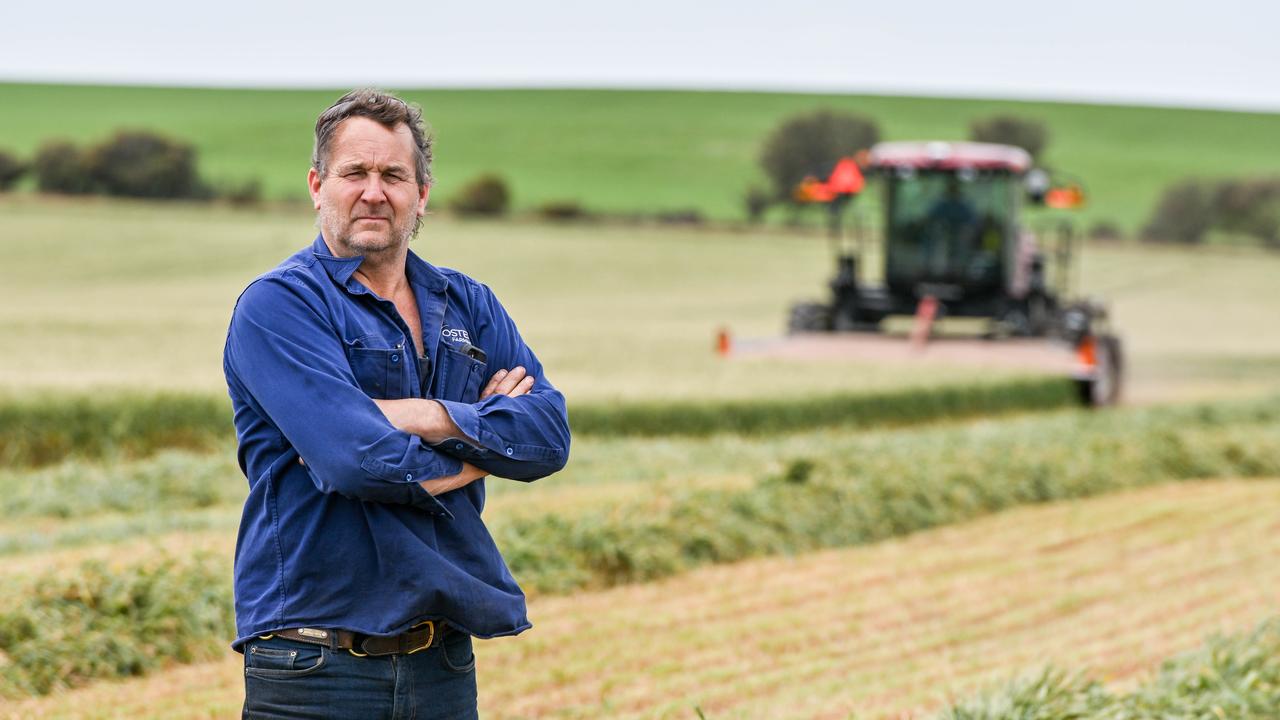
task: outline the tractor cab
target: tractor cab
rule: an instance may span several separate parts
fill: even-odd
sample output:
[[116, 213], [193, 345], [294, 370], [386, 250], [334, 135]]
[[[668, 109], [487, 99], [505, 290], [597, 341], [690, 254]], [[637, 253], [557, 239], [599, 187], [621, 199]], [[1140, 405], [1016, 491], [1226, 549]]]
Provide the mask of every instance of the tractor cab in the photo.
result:
[[833, 301], [823, 312], [811, 306], [793, 317], [792, 330], [875, 330], [887, 315], [913, 315], [924, 298], [932, 298], [947, 316], [987, 318], [1015, 335], [1044, 335], [1058, 301], [1058, 292], [1046, 286], [1046, 258], [1031, 234], [1022, 229], [1020, 218], [1032, 161], [1021, 148], [992, 144], [960, 142], [891, 142], [874, 145], [864, 162], [867, 176], [880, 187], [879, 234], [875, 251], [860, 241], [856, 251], [845, 250], [839, 253], [836, 278], [832, 281]]
[[954, 300], [980, 301], [1001, 295], [1009, 284], [1009, 269], [1013, 263], [1007, 261], [1012, 238], [1017, 236], [1013, 210], [1016, 200], [1015, 183], [1007, 174], [904, 169], [892, 172], [886, 181], [890, 212], [886, 215], [884, 227], [887, 237], [885, 279], [890, 292], [903, 295], [932, 294]]

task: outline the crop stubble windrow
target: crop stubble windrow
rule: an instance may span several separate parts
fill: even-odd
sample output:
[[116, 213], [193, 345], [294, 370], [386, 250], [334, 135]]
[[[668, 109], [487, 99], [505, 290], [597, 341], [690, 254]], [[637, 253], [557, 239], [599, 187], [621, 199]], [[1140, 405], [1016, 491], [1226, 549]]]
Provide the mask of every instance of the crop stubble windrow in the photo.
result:
[[[1172, 485], [1020, 510], [870, 546], [706, 568], [660, 582], [530, 601], [535, 628], [519, 640], [479, 643], [481, 696], [486, 717], [688, 717], [696, 705], [713, 717], [845, 717], [851, 710], [877, 718], [927, 710], [989, 683], [1050, 661], [1071, 669], [1088, 669], [1103, 680], [1130, 680], [1172, 654], [1193, 647], [1212, 630], [1242, 630], [1274, 610], [1280, 570], [1272, 561], [1280, 547], [1275, 518], [1280, 508], [1280, 483], [1221, 481]], [[19, 706], [19, 716], [114, 717], [233, 717], [240, 690], [238, 654], [222, 662], [180, 668], [143, 680], [103, 684]]]
[[[516, 653], [510, 665], [489, 670], [504, 678], [536, 659], [541, 667], [558, 668], [556, 681], [541, 685], [529, 678], [506, 682], [492, 703], [499, 717], [535, 716], [555, 710], [583, 717], [604, 711], [615, 717], [682, 715], [695, 705], [720, 713], [753, 717], [803, 717], [829, 709], [839, 715], [851, 710], [890, 713], [941, 701], [940, 691], [958, 692], [1031, 665], [1053, 660], [1072, 667], [1089, 665], [1110, 679], [1149, 666], [1171, 653], [1193, 645], [1208, 631], [1253, 623], [1275, 598], [1266, 592], [1276, 545], [1263, 520], [1280, 499], [1273, 484], [1232, 484], [1228, 486], [1173, 486], [1094, 501], [1019, 511], [985, 521], [869, 548], [757, 563], [750, 575], [739, 568], [715, 568], [663, 583], [585, 597], [549, 599], [541, 608], [594, 617], [567, 634], [592, 639], [589, 646], [553, 635], [560, 630], [542, 622], [541, 654]], [[1066, 527], [1080, 539], [1054, 561], [1043, 556], [1038, 528]], [[865, 567], [881, 568], [897, 565], [895, 579], [864, 596]], [[971, 559], [978, 572], [932, 573], [930, 569], [956, 555]], [[719, 616], [685, 621], [685, 606], [727, 605]], [[781, 600], [772, 607], [761, 601], [749, 610], [737, 600], [743, 596]], [[625, 619], [643, 607], [651, 620], [638, 629]], [[1166, 514], [1158, 526], [1133, 522], [1147, 513]], [[795, 642], [781, 644], [771, 626], [781, 626]], [[1094, 601], [1079, 606], [1070, 598], [1092, 592]], [[931, 679], [949, 676], [955, 680], [940, 688]], [[1096, 510], [1091, 514], [1071, 512], [1076, 504]], [[805, 587], [822, 589], [806, 600]], [[1162, 549], [1151, 544], [1162, 537], [1168, 544]], [[650, 668], [666, 670], [656, 680]]]

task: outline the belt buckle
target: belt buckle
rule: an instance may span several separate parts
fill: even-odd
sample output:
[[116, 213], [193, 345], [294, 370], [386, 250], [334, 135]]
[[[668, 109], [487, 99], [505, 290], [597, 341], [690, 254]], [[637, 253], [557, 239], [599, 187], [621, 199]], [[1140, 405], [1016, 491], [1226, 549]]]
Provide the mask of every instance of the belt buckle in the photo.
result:
[[425, 625], [428, 629], [426, 641], [418, 647], [405, 651], [406, 655], [412, 654], [428, 648], [433, 644], [436, 634], [436, 630], [434, 622], [430, 620], [426, 620], [411, 627], [411, 631]]

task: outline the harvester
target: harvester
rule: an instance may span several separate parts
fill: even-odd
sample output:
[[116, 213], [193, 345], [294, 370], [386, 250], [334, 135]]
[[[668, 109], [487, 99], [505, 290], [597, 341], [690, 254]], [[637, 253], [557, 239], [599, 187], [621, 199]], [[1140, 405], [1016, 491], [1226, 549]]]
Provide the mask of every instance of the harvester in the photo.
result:
[[879, 233], [868, 233], [863, 223], [856, 223], [852, 237], [846, 237], [838, 221], [833, 223], [837, 262], [828, 302], [803, 302], [792, 306], [787, 331], [793, 335], [805, 333], [882, 334], [887, 317], [914, 315], [917, 344], [931, 336], [935, 320], [946, 318], [978, 318], [977, 339], [988, 353], [1000, 353], [1016, 343], [1024, 357], [1029, 347], [1043, 356], [1058, 356], [1058, 367], [1069, 367], [1084, 403], [1103, 406], [1117, 401], [1122, 383], [1122, 343], [1109, 329], [1107, 308], [1100, 303], [1069, 297], [1076, 241], [1071, 222], [1061, 219], [1048, 231], [1033, 232], [1022, 222], [1025, 203], [1067, 210], [1084, 204], [1080, 185], [1035, 167], [1029, 154], [1014, 146], [968, 142], [886, 142], [875, 145], [857, 161], [844, 159], [826, 182], [810, 178], [796, 190], [800, 198], [829, 205], [834, 220], [863, 188], [863, 174], [869, 184], [880, 186]]

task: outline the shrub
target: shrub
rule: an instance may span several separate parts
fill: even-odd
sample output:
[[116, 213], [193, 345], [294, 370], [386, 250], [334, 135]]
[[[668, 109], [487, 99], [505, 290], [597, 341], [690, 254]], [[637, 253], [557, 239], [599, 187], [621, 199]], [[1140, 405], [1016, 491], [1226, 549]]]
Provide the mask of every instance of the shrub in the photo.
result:
[[44, 143], [37, 152], [32, 163], [38, 189], [43, 192], [66, 194], [84, 194], [92, 191], [92, 181], [89, 174], [85, 154], [71, 142], [57, 140]]
[[1212, 202], [1215, 229], [1251, 237], [1271, 245], [1280, 245], [1280, 178], [1231, 179], [1219, 182], [1213, 191]]
[[970, 126], [970, 138], [975, 141], [1012, 145], [1026, 150], [1034, 159], [1038, 159], [1049, 140], [1049, 132], [1043, 122], [1011, 115], [995, 115], [973, 121]]
[[486, 174], [478, 177], [462, 187], [450, 203], [451, 210], [465, 216], [498, 216], [506, 213], [510, 207], [511, 195], [506, 181], [496, 174]]
[[555, 221], [577, 220], [585, 217], [587, 213], [583, 207], [575, 200], [558, 200], [545, 202], [538, 209], [538, 214], [545, 219]]
[[1269, 245], [1280, 246], [1280, 177], [1266, 178], [1233, 178], [1210, 182], [1192, 178], [1179, 181], [1164, 191], [1151, 218], [1142, 231], [1143, 239], [1200, 244], [1211, 230], [1251, 237]]
[[1213, 190], [1209, 183], [1193, 178], [1179, 181], [1164, 191], [1150, 220], [1141, 231], [1145, 240], [1185, 243], [1192, 244], [1201, 242], [1214, 223]]
[[259, 179], [255, 178], [241, 182], [225, 183], [216, 191], [216, 195], [235, 206], [251, 206], [258, 205], [262, 199], [262, 186]]
[[29, 165], [10, 153], [0, 150], [0, 192], [9, 191], [16, 183], [29, 169]]
[[199, 180], [196, 169], [196, 155], [194, 147], [151, 131], [122, 131], [91, 149], [86, 164], [93, 184], [105, 194], [119, 196], [145, 198], [206, 198], [210, 194]]
[[657, 222], [662, 224], [681, 225], [701, 225], [706, 221], [699, 210], [691, 209], [682, 209], [666, 210], [655, 213], [654, 217]]
[[825, 176], [840, 158], [849, 156], [876, 143], [880, 135], [878, 127], [873, 120], [857, 114], [825, 109], [788, 118], [768, 136], [761, 151], [760, 164], [771, 183], [774, 199], [793, 204], [792, 191], [807, 175]]
[[1105, 219], [1094, 222], [1090, 227], [1088, 231], [1088, 237], [1092, 240], [1106, 242], [1115, 242], [1123, 239], [1123, 232], [1117, 224], [1111, 221]]

